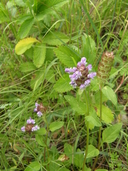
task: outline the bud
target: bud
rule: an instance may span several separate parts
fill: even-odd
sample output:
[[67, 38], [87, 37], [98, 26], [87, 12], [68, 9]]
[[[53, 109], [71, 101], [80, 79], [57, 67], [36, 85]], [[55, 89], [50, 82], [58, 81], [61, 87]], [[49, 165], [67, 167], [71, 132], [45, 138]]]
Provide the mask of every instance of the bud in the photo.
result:
[[114, 57], [113, 52], [104, 52], [101, 59], [100, 63], [99, 63], [97, 75], [101, 82], [101, 83], [105, 83], [107, 80], [109, 76], [110, 71], [112, 66]]

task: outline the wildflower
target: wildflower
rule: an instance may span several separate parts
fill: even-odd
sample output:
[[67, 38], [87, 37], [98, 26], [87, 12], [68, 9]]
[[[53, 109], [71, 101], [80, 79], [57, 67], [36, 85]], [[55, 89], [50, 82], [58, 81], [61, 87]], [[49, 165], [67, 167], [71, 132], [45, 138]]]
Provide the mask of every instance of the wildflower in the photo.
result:
[[69, 76], [71, 80], [72, 81], [68, 84], [71, 84], [75, 89], [77, 86], [81, 89], [85, 89], [89, 84], [90, 86], [91, 79], [92, 79], [96, 76], [96, 72], [90, 72], [90, 73], [88, 72], [92, 70], [92, 66], [90, 63], [87, 67], [86, 64], [87, 64], [86, 59], [85, 57], [82, 57], [80, 62], [77, 63], [77, 67], [69, 68], [65, 68], [65, 72], [66, 72], [71, 75], [69, 75]]
[[29, 132], [38, 131], [36, 130], [40, 129], [38, 125], [34, 126], [35, 122], [35, 120], [30, 117], [27, 121], [27, 122], [26, 126], [21, 127], [21, 131], [24, 132]]
[[41, 117], [43, 115], [41, 109], [42, 111], [43, 105], [41, 104], [35, 103], [35, 107], [36, 106], [34, 110], [34, 112], [37, 112], [38, 117]]

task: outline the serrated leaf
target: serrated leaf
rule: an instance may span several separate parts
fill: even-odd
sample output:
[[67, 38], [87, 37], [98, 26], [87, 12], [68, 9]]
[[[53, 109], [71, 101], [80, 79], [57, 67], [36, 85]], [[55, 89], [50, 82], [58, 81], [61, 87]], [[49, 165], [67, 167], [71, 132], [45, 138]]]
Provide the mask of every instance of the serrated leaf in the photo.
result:
[[99, 155], [99, 150], [94, 147], [93, 145], [89, 145], [88, 148], [87, 158], [91, 158]]
[[33, 61], [34, 65], [38, 68], [42, 66], [44, 62], [45, 58], [46, 50], [46, 45], [44, 44], [40, 45], [36, 45], [34, 48], [34, 52]]
[[38, 161], [33, 161], [35, 162], [32, 162], [28, 165], [24, 171], [39, 171], [40, 169], [40, 165]]
[[86, 112], [86, 106], [83, 102], [79, 101], [77, 101], [79, 100], [71, 96], [67, 95], [63, 97], [65, 97], [65, 98], [71, 106], [74, 111], [75, 111], [80, 115], [84, 115]]
[[67, 92], [73, 89], [73, 87], [68, 83], [70, 83], [70, 79], [68, 75], [66, 73], [63, 77], [58, 80], [54, 86], [54, 88], [57, 92], [64, 93], [62, 92]]
[[58, 48], [54, 49], [54, 51], [58, 59], [64, 64], [69, 67], [72, 67], [76, 66], [78, 61], [80, 60], [79, 55], [77, 52], [72, 49], [65, 46], [61, 46]]
[[64, 124], [64, 122], [62, 121], [54, 121], [56, 122], [52, 122], [49, 127], [50, 131], [53, 132], [61, 128]]
[[[114, 118], [114, 117], [111, 110], [107, 107], [103, 105], [102, 106], [102, 119], [105, 123], [109, 124], [107, 123], [112, 123], [112, 122]], [[96, 111], [98, 116], [100, 116], [100, 106], [97, 106], [97, 107]]]
[[31, 38], [26, 38], [21, 40], [16, 44], [15, 49], [16, 54], [19, 55], [23, 54], [27, 49], [32, 48], [30, 47], [34, 44], [32, 43], [39, 42], [37, 39], [30, 37]]
[[102, 135], [103, 139], [103, 142], [110, 143], [114, 142], [117, 138], [119, 135], [119, 133], [122, 127], [122, 123], [118, 123], [118, 124], [113, 125], [109, 127], [104, 130]]
[[69, 38], [67, 37], [68, 36], [60, 32], [52, 32], [51, 34], [51, 32], [45, 36], [43, 40], [43, 44], [44, 43], [51, 45], [56, 45], [54, 46], [60, 45], [64, 43], [67, 43], [69, 40]]
[[34, 23], [34, 18], [30, 18], [30, 19], [25, 20], [20, 27], [19, 31], [18, 32], [19, 38], [21, 39], [25, 38], [28, 34], [30, 30]]
[[21, 73], [22, 72], [29, 72], [35, 70], [36, 68], [32, 62], [24, 62], [26, 63], [22, 63], [20, 66]]
[[[95, 119], [93, 116], [86, 116], [85, 119], [87, 121], [95, 126], [100, 127], [101, 125], [100, 121]], [[97, 117], [97, 119], [98, 119], [98, 118]]]
[[102, 93], [115, 105], [117, 105], [117, 98], [115, 93], [110, 87], [106, 86], [102, 89]]

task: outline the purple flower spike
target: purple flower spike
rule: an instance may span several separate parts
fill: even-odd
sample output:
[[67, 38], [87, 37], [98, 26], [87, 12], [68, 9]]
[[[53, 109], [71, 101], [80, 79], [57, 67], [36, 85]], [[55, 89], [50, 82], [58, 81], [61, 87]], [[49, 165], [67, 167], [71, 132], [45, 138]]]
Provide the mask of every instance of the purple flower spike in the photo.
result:
[[27, 120], [27, 124], [35, 124], [35, 120], [33, 119], [31, 119], [31, 117]]
[[41, 111], [38, 111], [37, 113], [38, 117], [41, 117], [43, 115]]
[[88, 74], [88, 78], [89, 78], [93, 79], [96, 75], [96, 72], [91, 72], [93, 73]]
[[31, 128], [33, 129], [31, 130], [32, 132], [35, 131], [39, 130], [41, 128], [37, 125]]
[[24, 125], [21, 129], [22, 132], [25, 132], [25, 127]]
[[[90, 63], [87, 67], [86, 64], [87, 64], [86, 59], [85, 57], [82, 57], [80, 62], [77, 63], [77, 67], [70, 68], [66, 68], [65, 71], [66, 72], [70, 74], [70, 75], [69, 76], [69, 77], [71, 81], [69, 84], [72, 86], [73, 86], [73, 88], [79, 87], [80, 89], [84, 89], [90, 84], [91, 80], [92, 79], [96, 76], [96, 72], [91, 72], [90, 74], [91, 69], [92, 71], [92, 66]], [[69, 73], [73, 73], [71, 74]]]
[[38, 103], [35, 103], [35, 107], [36, 106], [34, 110], [34, 112], [37, 112], [37, 109], [39, 105]]

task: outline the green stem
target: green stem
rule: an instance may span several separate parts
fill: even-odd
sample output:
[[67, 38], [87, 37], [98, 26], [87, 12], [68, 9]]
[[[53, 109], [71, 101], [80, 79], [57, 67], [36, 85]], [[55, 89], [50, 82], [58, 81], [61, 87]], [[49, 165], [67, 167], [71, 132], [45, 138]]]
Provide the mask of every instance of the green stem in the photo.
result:
[[[100, 85], [100, 124], [102, 120], [102, 89]], [[98, 144], [98, 150], [100, 150], [101, 142], [101, 132], [102, 126], [100, 126], [99, 131]], [[95, 166], [97, 162], [98, 158], [98, 155], [95, 159], [92, 169], [92, 171], [95, 169]]]
[[[89, 123], [87, 121], [87, 133], [86, 146], [85, 155], [83, 164], [83, 168], [82, 171], [84, 171], [86, 160], [88, 151], [89, 139]], [[87, 112], [87, 116], [89, 116], [89, 105], [87, 97], [87, 95], [85, 96], [86, 102]]]

